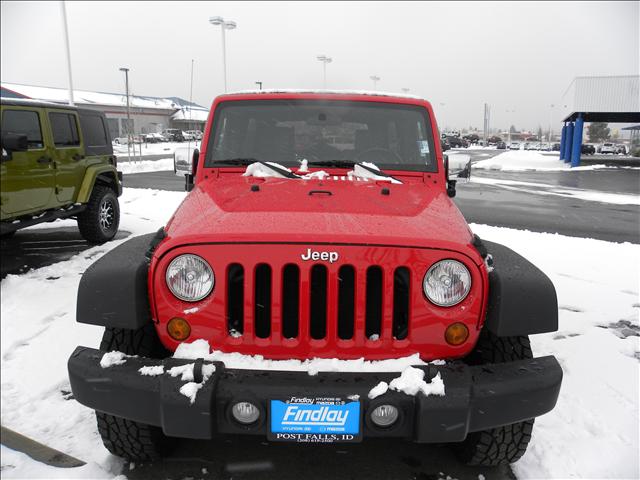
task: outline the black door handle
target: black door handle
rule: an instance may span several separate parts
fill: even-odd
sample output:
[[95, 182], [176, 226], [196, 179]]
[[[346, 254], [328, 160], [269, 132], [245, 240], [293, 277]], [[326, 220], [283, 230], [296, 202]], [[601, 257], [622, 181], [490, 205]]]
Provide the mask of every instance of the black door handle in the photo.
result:
[[38, 158], [37, 162], [41, 164], [51, 163], [52, 159], [48, 157], [43, 157], [45, 156]]

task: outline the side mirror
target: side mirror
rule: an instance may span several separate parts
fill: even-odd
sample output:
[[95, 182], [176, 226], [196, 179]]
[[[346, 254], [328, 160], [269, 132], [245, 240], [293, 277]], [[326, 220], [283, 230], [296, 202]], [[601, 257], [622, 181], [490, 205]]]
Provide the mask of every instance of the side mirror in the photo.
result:
[[193, 153], [191, 165], [191, 173], [185, 175], [185, 190], [188, 192], [192, 191], [195, 185], [195, 181], [199, 160], [199, 150], [195, 149]]
[[456, 180], [449, 180], [449, 156], [444, 154], [444, 162], [445, 176], [447, 192], [447, 195], [452, 198], [456, 196]]

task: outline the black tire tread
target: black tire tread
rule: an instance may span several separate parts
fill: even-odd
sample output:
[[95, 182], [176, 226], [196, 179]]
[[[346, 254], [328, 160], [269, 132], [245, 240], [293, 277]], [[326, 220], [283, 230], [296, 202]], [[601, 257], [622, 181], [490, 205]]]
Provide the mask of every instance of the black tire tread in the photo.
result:
[[[91, 243], [100, 244], [104, 243], [112, 239], [118, 231], [119, 221], [119, 209], [117, 196], [113, 189], [105, 185], [100, 184], [96, 184], [93, 189], [85, 210], [77, 216], [78, 227], [83, 238]], [[112, 235], [105, 235], [101, 228], [98, 221], [101, 202], [104, 196], [110, 194], [114, 196], [116, 209], [115, 229]]]
[[[479, 432], [470, 432], [465, 441], [456, 446], [456, 452], [461, 461], [472, 466], [496, 466], [514, 463], [523, 456], [531, 439], [534, 422], [534, 419], [524, 421]], [[533, 358], [530, 342], [527, 336], [498, 337], [485, 329], [481, 334], [477, 344], [472, 353], [465, 358], [465, 362], [470, 365], [480, 365], [490, 363], [500, 363]]]
[[[170, 452], [175, 442], [174, 438], [165, 436], [159, 427], [145, 424], [101, 412], [96, 412], [98, 431], [107, 450], [113, 454], [131, 461], [157, 461]], [[163, 347], [158, 338], [154, 325], [150, 323], [136, 330], [129, 330], [117, 328], [106, 328], [100, 346], [100, 350], [107, 351], [117, 350], [130, 355], [138, 355], [153, 358], [163, 358], [169, 355], [168, 351]]]

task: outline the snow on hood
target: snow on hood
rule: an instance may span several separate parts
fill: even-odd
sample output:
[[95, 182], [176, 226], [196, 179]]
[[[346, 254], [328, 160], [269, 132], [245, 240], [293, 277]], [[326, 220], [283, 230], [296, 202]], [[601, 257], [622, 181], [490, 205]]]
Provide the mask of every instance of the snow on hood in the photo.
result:
[[[247, 177], [268, 178], [272, 177], [277, 178], [297, 178], [306, 180], [315, 179], [322, 180], [330, 175], [326, 171], [319, 171], [308, 173], [308, 169], [306, 161], [305, 159], [296, 174], [290, 169], [285, 166], [275, 162], [256, 162], [248, 165], [246, 171], [241, 175]], [[292, 175], [286, 176], [280, 171], [288, 172]], [[275, 167], [271, 169], [268, 165]], [[304, 175], [299, 174], [304, 173]]]
[[[390, 176], [383, 175], [379, 168], [375, 164], [367, 162], [361, 162], [361, 164], [354, 165], [354, 170], [347, 172], [347, 177], [353, 177], [370, 179], [378, 181], [388, 181], [395, 184], [402, 184], [402, 182]], [[382, 174], [377, 174], [368, 169], [375, 170]], [[369, 167], [369, 169], [365, 168], [363, 167]]]
[[[246, 177], [269, 178], [290, 178], [307, 180], [314, 179], [322, 180], [330, 176], [325, 170], [308, 173], [308, 164], [307, 160], [303, 160], [301, 165], [296, 174], [290, 169], [283, 165], [275, 162], [255, 162], [247, 166], [246, 171], [241, 175]], [[378, 181], [387, 181], [396, 184], [402, 184], [402, 182], [390, 176], [386, 176], [374, 163], [362, 162], [353, 166], [355, 168], [347, 173], [347, 178], [352, 181], [357, 178]], [[370, 170], [380, 171], [379, 175]], [[286, 171], [290, 175], [284, 175]]]

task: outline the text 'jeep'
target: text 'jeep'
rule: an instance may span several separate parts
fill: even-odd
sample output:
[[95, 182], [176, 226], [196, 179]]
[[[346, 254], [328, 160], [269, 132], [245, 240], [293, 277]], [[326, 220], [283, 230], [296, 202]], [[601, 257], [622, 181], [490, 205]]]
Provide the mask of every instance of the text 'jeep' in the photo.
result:
[[186, 177], [189, 193], [165, 228], [154, 234], [131, 239], [104, 256], [85, 272], [79, 287], [77, 321], [107, 327], [99, 350], [79, 346], [69, 359], [69, 375], [75, 399], [96, 410], [100, 434], [109, 451], [132, 460], [152, 460], [166, 453], [175, 437], [209, 439], [222, 434], [262, 435], [270, 440], [309, 443], [357, 442], [378, 436], [425, 443], [455, 442], [460, 457], [469, 464], [495, 465], [518, 460], [528, 446], [534, 418], [551, 410], [556, 403], [563, 373], [555, 357], [533, 358], [527, 335], [557, 330], [557, 303], [554, 285], [541, 271], [511, 249], [475, 237], [454, 203], [455, 181], [450, 178], [431, 104], [413, 97], [337, 93], [263, 92], [222, 95], [214, 101], [200, 152], [194, 153], [193, 174]]

